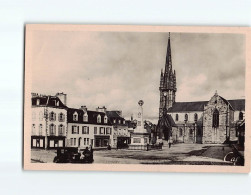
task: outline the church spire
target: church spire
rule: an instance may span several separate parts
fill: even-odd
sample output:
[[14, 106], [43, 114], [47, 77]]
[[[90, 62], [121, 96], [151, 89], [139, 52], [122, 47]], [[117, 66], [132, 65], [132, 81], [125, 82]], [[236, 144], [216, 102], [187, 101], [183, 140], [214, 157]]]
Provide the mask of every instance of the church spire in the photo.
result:
[[171, 73], [172, 71], [172, 65], [171, 54], [171, 50], [170, 37], [170, 33], [169, 31], [168, 43], [167, 47], [166, 60], [165, 69], [165, 73]]

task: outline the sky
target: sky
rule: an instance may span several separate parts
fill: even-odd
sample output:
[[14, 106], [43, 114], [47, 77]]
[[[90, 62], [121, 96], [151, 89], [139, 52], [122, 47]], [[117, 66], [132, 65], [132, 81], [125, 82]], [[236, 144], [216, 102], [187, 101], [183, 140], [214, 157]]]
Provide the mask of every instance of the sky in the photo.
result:
[[[80, 108], [81, 105], [86, 105], [88, 109], [93, 110], [98, 107], [106, 106], [108, 110], [122, 110], [124, 118], [129, 119], [131, 115], [137, 111], [138, 101], [142, 99], [144, 102], [144, 118], [154, 122], [158, 119], [159, 99], [159, 85], [161, 68], [164, 69], [165, 63], [166, 51], [168, 40], [168, 33], [144, 32], [91, 32], [69, 31], [35, 31], [31, 38], [33, 42], [31, 54], [32, 68], [32, 92], [51, 95], [55, 95], [58, 92], [63, 92], [67, 94], [67, 107]], [[245, 36], [240, 34], [171, 33], [172, 65], [176, 72], [177, 82], [176, 102], [187, 101], [208, 101], [214, 94], [217, 89], [218, 94], [227, 99], [236, 99], [245, 98]]]

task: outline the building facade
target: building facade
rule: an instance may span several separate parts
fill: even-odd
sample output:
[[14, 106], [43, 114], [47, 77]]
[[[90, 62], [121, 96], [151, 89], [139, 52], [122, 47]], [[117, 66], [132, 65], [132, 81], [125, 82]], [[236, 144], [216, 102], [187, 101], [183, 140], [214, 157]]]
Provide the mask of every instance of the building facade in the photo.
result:
[[83, 105], [80, 109], [70, 108], [68, 108], [67, 115], [68, 128], [67, 141], [67, 146], [70, 147], [75, 147], [84, 148], [90, 146], [91, 144], [93, 148], [98, 148], [107, 147], [107, 146], [112, 144], [112, 126], [108, 119], [107, 115], [103, 112], [94, 111], [90, 111], [84, 106]]
[[238, 139], [236, 129], [236, 124], [245, 119], [245, 99], [227, 100], [220, 96], [217, 92], [207, 101], [185, 102], [176, 102], [175, 94], [177, 90], [176, 87], [176, 74], [172, 70], [171, 48], [170, 33], [169, 35], [168, 44], [166, 57], [165, 72], [161, 71], [160, 84], [159, 91], [160, 89], [160, 100], [158, 130], [158, 138], [160, 138], [168, 140], [171, 135], [175, 142], [186, 143], [227, 143], [230, 141], [235, 141]]
[[65, 141], [67, 133], [67, 107], [61, 101], [57, 96], [53, 96], [41, 95], [33, 93], [31, 98], [32, 102], [32, 114], [31, 137], [31, 148], [44, 148], [48, 149], [52, 148], [65, 147]]
[[113, 135], [112, 147], [123, 148], [127, 147], [130, 142], [130, 133], [128, 129], [128, 123], [126, 123], [126, 121], [122, 116], [122, 111], [106, 111], [107, 116], [113, 127]]

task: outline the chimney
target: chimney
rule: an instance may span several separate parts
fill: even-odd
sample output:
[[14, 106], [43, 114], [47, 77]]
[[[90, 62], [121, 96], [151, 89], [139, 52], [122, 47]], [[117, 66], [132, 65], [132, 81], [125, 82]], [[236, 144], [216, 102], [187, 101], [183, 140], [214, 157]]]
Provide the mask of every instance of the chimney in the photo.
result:
[[82, 106], [79, 108], [85, 112], [87, 112], [87, 107], [84, 105], [85, 106]]
[[103, 107], [99, 108], [101, 107], [96, 108], [96, 111], [101, 112], [102, 112], [106, 113], [107, 109], [104, 105]]
[[67, 105], [67, 94], [66, 94], [62, 92], [61, 93], [57, 93], [56, 96], [56, 98], [57, 96], [66, 107]]

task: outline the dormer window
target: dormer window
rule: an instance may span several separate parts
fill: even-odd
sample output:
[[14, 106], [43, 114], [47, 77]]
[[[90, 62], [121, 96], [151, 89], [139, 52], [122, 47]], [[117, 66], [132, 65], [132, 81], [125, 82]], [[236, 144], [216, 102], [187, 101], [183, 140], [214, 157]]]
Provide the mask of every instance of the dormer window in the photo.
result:
[[36, 105], [40, 105], [40, 99], [37, 99], [36, 101]]
[[73, 121], [78, 121], [78, 113], [76, 112], [74, 112], [73, 117]]
[[114, 125], [116, 123], [116, 119], [114, 119], [113, 121]]
[[108, 119], [107, 116], [104, 116], [104, 123], [107, 123]]
[[88, 122], [88, 117], [87, 112], [85, 112], [83, 117], [83, 121], [86, 122]]
[[123, 124], [125, 124], [125, 120], [123, 120]]
[[121, 124], [121, 120], [118, 120], [118, 123]]
[[50, 112], [49, 117], [50, 121], [55, 121], [56, 119], [56, 114], [54, 112]]
[[101, 123], [101, 115], [98, 115], [97, 118], [97, 123]]
[[59, 106], [59, 101], [57, 101], [56, 106]]

